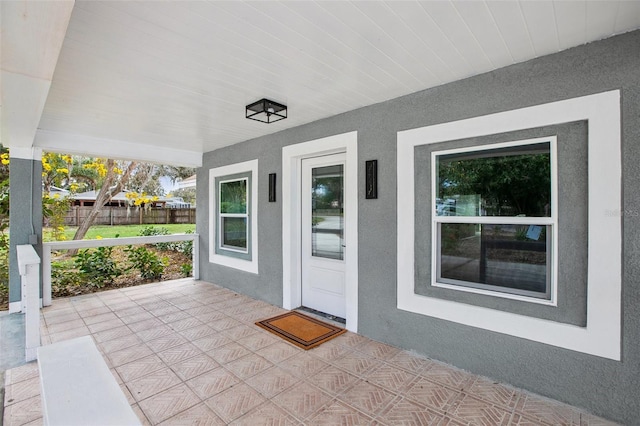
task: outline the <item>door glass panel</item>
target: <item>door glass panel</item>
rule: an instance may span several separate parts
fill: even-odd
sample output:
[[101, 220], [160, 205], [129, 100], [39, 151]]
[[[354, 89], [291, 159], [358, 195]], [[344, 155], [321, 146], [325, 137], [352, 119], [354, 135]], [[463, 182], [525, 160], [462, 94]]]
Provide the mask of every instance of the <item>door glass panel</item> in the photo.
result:
[[312, 256], [341, 260], [344, 260], [344, 228], [343, 191], [344, 165], [333, 165], [312, 169], [312, 186], [311, 209], [312, 245], [311, 252]]

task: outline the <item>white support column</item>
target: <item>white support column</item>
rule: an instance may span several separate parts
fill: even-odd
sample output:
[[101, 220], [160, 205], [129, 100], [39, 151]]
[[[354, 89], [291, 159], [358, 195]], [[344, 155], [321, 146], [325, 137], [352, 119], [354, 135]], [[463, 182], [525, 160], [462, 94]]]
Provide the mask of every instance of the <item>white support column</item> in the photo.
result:
[[192, 251], [192, 272], [194, 280], [200, 280], [199, 265], [199, 236], [196, 234], [193, 240]]
[[39, 266], [41, 261], [32, 245], [20, 245], [16, 247], [19, 271], [21, 277], [22, 291], [22, 305], [25, 316], [25, 357], [27, 362], [37, 359], [37, 349], [40, 345], [40, 274]]

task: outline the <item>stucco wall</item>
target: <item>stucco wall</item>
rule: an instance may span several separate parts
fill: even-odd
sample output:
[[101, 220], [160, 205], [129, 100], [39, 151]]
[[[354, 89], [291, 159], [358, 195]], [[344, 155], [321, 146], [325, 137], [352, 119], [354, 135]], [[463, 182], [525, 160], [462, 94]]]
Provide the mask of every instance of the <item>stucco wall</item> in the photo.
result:
[[[17, 158], [11, 158], [10, 179], [10, 228], [11, 236], [10, 241], [9, 302], [13, 303], [21, 301], [21, 281], [18, 269], [16, 245], [29, 244], [29, 235], [42, 235], [42, 193], [40, 177], [42, 173], [42, 162]], [[38, 254], [42, 257], [42, 241], [39, 240], [35, 248]]]
[[[528, 390], [576, 405], [608, 418], [636, 425], [640, 415], [637, 392], [640, 387], [640, 216], [640, 63], [640, 31], [622, 35], [424, 91], [205, 154], [204, 165], [198, 172], [198, 200], [197, 227], [201, 237], [201, 273], [203, 279], [278, 305], [282, 305], [282, 188], [278, 186], [278, 203], [268, 203], [268, 173], [282, 174], [281, 147], [354, 130], [358, 132], [359, 202], [359, 333]], [[618, 362], [496, 333], [398, 310], [396, 304], [396, 145], [398, 131], [458, 120], [602, 92], [620, 88], [622, 113], [623, 233], [623, 312], [622, 361]], [[258, 202], [259, 222], [259, 275], [250, 274], [208, 263], [208, 169], [257, 158], [259, 162]], [[364, 196], [364, 160], [378, 159], [378, 200], [366, 200]], [[580, 313], [576, 314], [562, 321], [581, 323]]]

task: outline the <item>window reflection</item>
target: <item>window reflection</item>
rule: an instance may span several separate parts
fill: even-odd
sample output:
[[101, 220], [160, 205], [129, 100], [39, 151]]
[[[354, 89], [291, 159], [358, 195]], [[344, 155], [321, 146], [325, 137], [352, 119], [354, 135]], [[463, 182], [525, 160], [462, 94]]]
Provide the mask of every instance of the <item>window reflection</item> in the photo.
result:
[[248, 213], [247, 209], [248, 191], [248, 178], [240, 178], [226, 181], [219, 182], [219, 211], [220, 247], [226, 249], [246, 253], [248, 249]]
[[548, 273], [549, 254], [547, 241], [550, 231], [548, 226], [495, 224], [441, 223], [440, 228], [440, 245], [441, 249], [440, 274], [441, 282], [478, 288], [484, 288], [498, 291], [502, 288], [510, 293], [546, 298], [549, 294]]
[[443, 155], [437, 157], [436, 216], [508, 216], [551, 217], [550, 142], [511, 147]]
[[312, 205], [312, 242], [311, 256], [342, 260], [344, 259], [343, 246], [344, 227], [343, 206], [343, 180], [344, 174], [343, 165], [334, 165], [312, 169], [312, 195], [311, 199]]

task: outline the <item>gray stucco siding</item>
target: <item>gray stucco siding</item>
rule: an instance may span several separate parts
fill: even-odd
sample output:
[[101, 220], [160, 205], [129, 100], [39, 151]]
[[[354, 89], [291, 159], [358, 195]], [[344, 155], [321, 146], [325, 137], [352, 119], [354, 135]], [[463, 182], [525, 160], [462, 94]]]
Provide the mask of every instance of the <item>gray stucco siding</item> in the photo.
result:
[[[281, 248], [282, 230], [281, 221], [272, 220], [281, 217], [281, 204], [268, 202], [268, 174], [276, 172], [280, 175], [281, 165], [280, 147], [265, 152], [263, 147], [251, 140], [221, 151], [236, 151], [229, 158], [219, 151], [205, 154], [203, 161], [205, 166], [197, 170], [197, 196], [199, 201], [196, 213], [196, 225], [200, 238], [201, 258], [200, 273], [203, 280], [222, 285], [235, 291], [277, 305], [282, 305], [282, 252]], [[258, 186], [258, 199], [257, 206], [252, 206], [252, 211], [257, 211], [259, 219], [258, 229], [259, 255], [259, 273], [255, 274], [209, 262], [209, 225], [211, 212], [209, 210], [209, 197], [214, 193], [214, 189], [209, 187], [209, 169], [255, 159], [259, 159]], [[277, 200], [281, 199], [281, 189], [277, 187]], [[275, 150], [279, 155], [272, 155]], [[254, 185], [256, 177], [252, 177]]]
[[[640, 382], [640, 197], [640, 39], [639, 30], [413, 94], [304, 125], [205, 154], [204, 165], [198, 172], [198, 202], [197, 225], [201, 246], [201, 274], [203, 279], [278, 305], [282, 305], [282, 187], [278, 185], [276, 203], [268, 203], [268, 173], [282, 174], [282, 147], [355, 130], [358, 134], [359, 287], [358, 332], [363, 335], [449, 363], [461, 368], [581, 407], [602, 416], [628, 424], [637, 424], [640, 414], [637, 393]], [[622, 135], [622, 187], [623, 265], [610, 265], [622, 269], [622, 361], [615, 361], [397, 309], [397, 204], [402, 203], [397, 194], [396, 144], [399, 131], [443, 123], [598, 93], [616, 89], [621, 91]], [[208, 263], [208, 195], [208, 169], [252, 159], [259, 160], [259, 274], [250, 274]], [[569, 227], [559, 243], [568, 252], [558, 259], [562, 274], [585, 274], [583, 245], [585, 219], [579, 216], [584, 209], [580, 206], [575, 230], [560, 216], [560, 227]], [[558, 308], [559, 316], [549, 316], [553, 320], [581, 324], [584, 320], [578, 277], [566, 286], [568, 306]], [[570, 191], [563, 203], [583, 206], [584, 199], [571, 200], [585, 190], [578, 182], [583, 161], [568, 153], [576, 167], [563, 163], [569, 176], [559, 189]], [[364, 190], [364, 160], [378, 159], [378, 199], [366, 200]], [[493, 303], [495, 309], [520, 309], [499, 303], [476, 300], [472, 303]], [[571, 123], [556, 131], [583, 132]], [[543, 316], [532, 306], [525, 314]], [[442, 296], [461, 300], [459, 295]], [[572, 232], [580, 237], [571, 240]]]
[[[10, 242], [9, 263], [10, 267], [9, 274], [9, 302], [13, 303], [21, 301], [21, 280], [18, 269], [16, 246], [25, 244], [29, 244], [29, 235], [42, 235], [42, 225], [43, 221], [42, 208], [42, 190], [41, 186], [42, 162], [37, 161], [11, 157], [10, 180]], [[35, 247], [37, 254], [42, 258], [42, 242], [41, 239]]]

